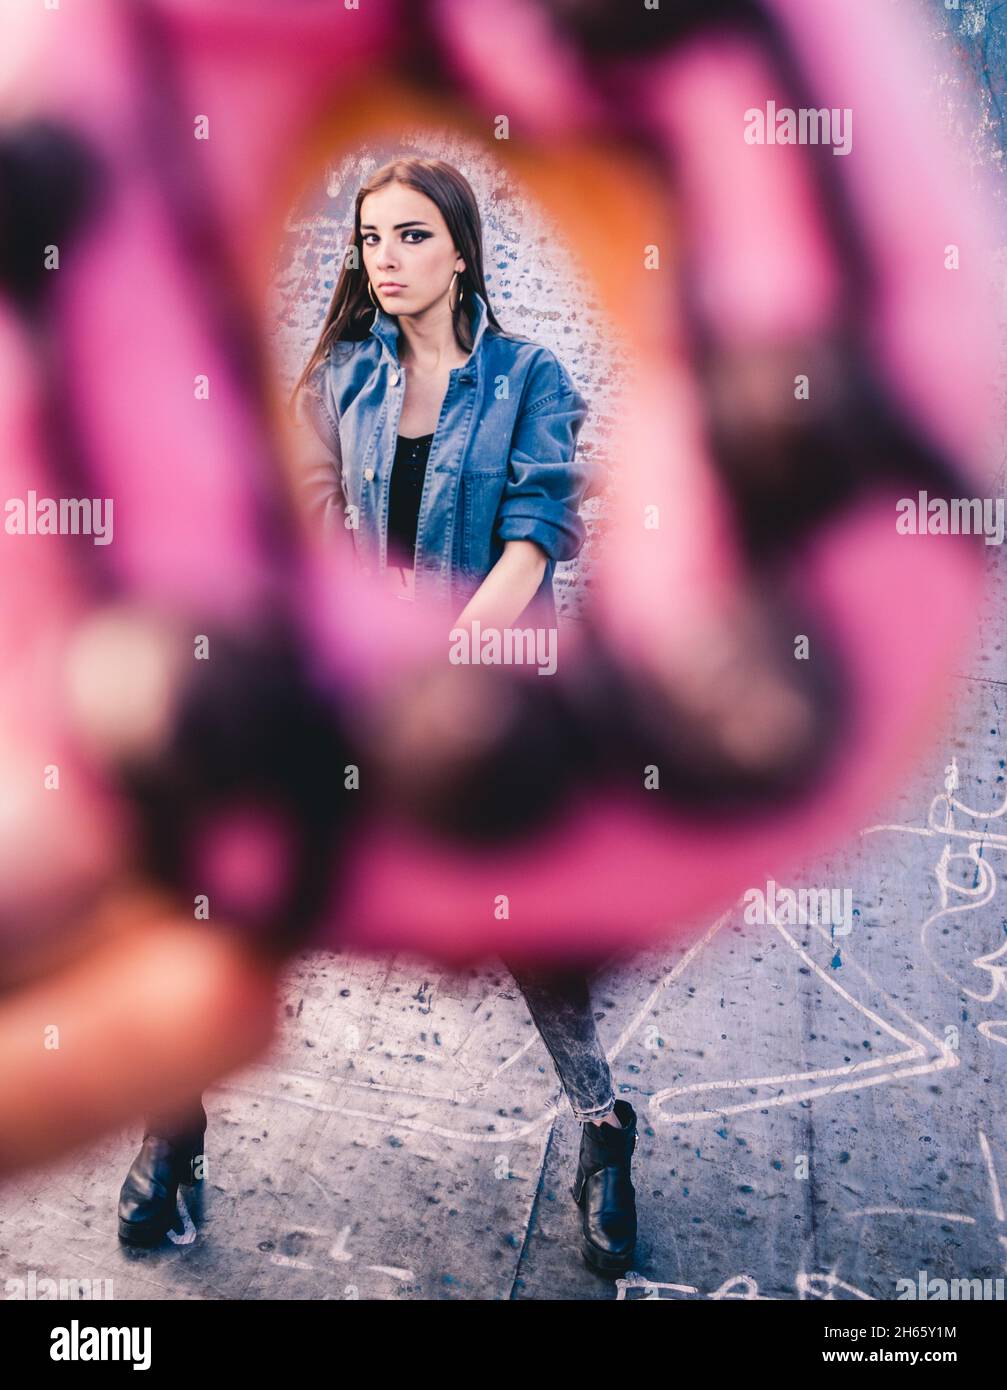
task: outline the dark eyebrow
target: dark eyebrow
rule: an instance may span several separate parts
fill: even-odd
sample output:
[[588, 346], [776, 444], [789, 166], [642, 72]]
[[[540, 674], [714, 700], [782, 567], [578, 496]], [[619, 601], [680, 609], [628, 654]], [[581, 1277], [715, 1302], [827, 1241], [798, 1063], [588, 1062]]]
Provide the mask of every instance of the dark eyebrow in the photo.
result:
[[[412, 226], [430, 226], [426, 222], [419, 220], [415, 220], [394, 225], [393, 230], [397, 230]], [[361, 224], [361, 231], [366, 230], [376, 230], [375, 224]]]

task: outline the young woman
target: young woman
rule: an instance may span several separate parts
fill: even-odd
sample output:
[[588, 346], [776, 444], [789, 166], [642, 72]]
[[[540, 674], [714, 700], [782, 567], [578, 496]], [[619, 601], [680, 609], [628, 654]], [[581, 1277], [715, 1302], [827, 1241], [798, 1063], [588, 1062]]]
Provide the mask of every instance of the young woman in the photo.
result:
[[[350, 546], [360, 569], [413, 603], [446, 599], [457, 615], [454, 626], [509, 627], [519, 618], [553, 626], [557, 620], [552, 581], [555, 564], [575, 557], [586, 536], [578, 511], [588, 483], [587, 471], [576, 459], [576, 440], [588, 408], [552, 351], [502, 330], [487, 302], [479, 209], [467, 179], [444, 161], [409, 158], [382, 167], [356, 194], [353, 256], [347, 256], [318, 341], [292, 396], [304, 439], [300, 461], [307, 506], [334, 544]], [[623, 1273], [633, 1260], [637, 1215], [629, 1165], [637, 1138], [634, 1107], [614, 1097], [610, 1070], [596, 1031], [586, 974], [577, 969], [533, 969], [507, 961], [550, 1054], [574, 1114], [584, 1125], [573, 1195], [581, 1209], [583, 1255], [601, 1273]], [[120, 1225], [126, 1239], [160, 1238], [174, 1214], [173, 1172], [182, 1172], [203, 1141], [199, 1110], [181, 1120], [149, 1121], [144, 1145], [123, 1191]]]

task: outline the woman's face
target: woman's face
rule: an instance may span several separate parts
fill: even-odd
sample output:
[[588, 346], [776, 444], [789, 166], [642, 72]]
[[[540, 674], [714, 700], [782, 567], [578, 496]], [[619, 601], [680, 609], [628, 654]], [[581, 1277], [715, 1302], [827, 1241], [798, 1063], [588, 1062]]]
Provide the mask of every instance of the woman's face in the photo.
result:
[[422, 313], [448, 294], [454, 271], [463, 272], [466, 262], [457, 252], [443, 216], [434, 201], [421, 192], [398, 183], [393, 183], [365, 196], [361, 203], [360, 214], [364, 269], [371, 283], [373, 294], [385, 312], [395, 315]]

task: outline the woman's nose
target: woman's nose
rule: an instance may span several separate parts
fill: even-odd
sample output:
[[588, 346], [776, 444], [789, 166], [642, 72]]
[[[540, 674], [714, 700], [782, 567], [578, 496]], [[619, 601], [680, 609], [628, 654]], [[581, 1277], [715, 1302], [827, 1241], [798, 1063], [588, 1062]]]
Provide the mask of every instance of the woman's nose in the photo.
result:
[[379, 269], [390, 269], [394, 267], [396, 263], [391, 246], [382, 246], [379, 251], [376, 264]]

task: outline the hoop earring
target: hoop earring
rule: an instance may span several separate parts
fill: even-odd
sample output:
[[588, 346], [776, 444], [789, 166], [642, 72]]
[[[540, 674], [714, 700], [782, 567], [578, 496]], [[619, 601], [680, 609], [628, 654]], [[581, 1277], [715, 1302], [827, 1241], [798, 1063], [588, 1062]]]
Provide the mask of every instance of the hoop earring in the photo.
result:
[[372, 286], [368, 277], [367, 284], [367, 289], [369, 297], [372, 303], [377, 308], [381, 308], [374, 296]]
[[[451, 306], [453, 314], [463, 301], [464, 289], [460, 284], [454, 304]], [[452, 278], [452, 287], [459, 274], [459, 271], [455, 271]], [[449, 302], [450, 300], [450, 286], [449, 288]]]

